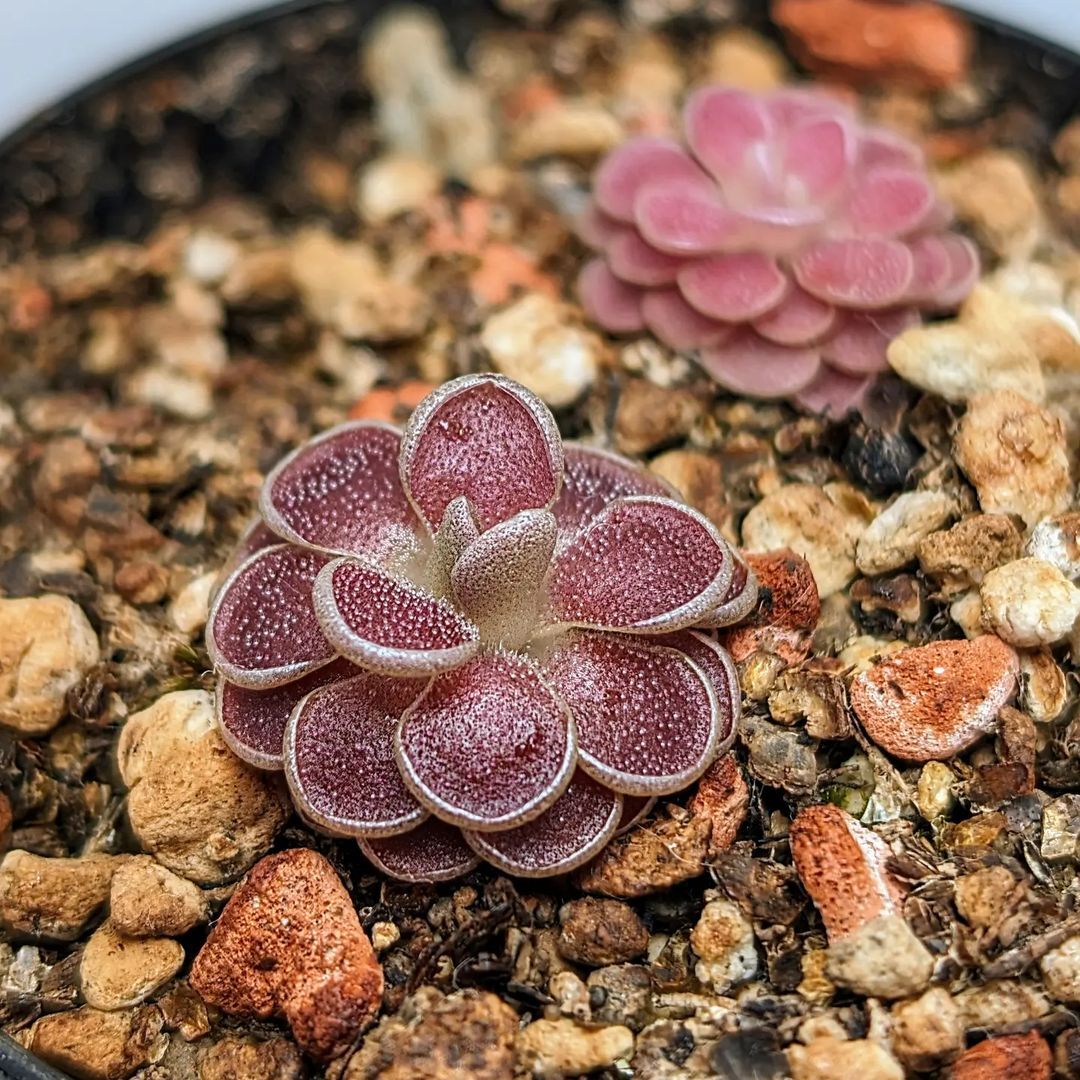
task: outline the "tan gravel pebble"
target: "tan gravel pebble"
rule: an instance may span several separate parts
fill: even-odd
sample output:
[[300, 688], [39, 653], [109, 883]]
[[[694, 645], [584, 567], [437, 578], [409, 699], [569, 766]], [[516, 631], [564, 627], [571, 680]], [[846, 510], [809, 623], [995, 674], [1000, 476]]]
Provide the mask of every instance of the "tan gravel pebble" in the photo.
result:
[[829, 804], [804, 807], [791, 824], [790, 841], [794, 864], [804, 887], [819, 910], [831, 943], [846, 939], [857, 932], [862, 926], [881, 916], [891, 916], [900, 910], [903, 895], [899, 883], [885, 866], [890, 851], [883, 840], [838, 807]]
[[620, 144], [626, 138], [622, 123], [605, 106], [586, 100], [562, 100], [532, 114], [515, 130], [509, 148], [509, 157], [515, 162], [527, 162], [539, 158], [559, 155], [578, 158], [595, 159]]
[[1067, 510], [1071, 504], [1072, 489], [1064, 426], [1055, 414], [1011, 390], [974, 397], [958, 428], [954, 442], [955, 458], [975, 487], [983, 510], [992, 513], [1016, 513], [1032, 528], [1043, 518]]
[[882, 574], [899, 569], [915, 559], [920, 543], [930, 534], [943, 528], [954, 511], [953, 501], [942, 492], [928, 490], [902, 493], [874, 519], [860, 537], [856, 549], [856, 565], [860, 573], [868, 575]]
[[964, 1033], [959, 1010], [948, 991], [940, 987], [934, 987], [913, 1000], [898, 1003], [891, 1009], [891, 1041], [893, 1053], [906, 1068], [919, 1072], [928, 1072], [957, 1055], [964, 1047]]
[[290, 805], [277, 778], [246, 766], [229, 751], [216, 729], [210, 695], [199, 690], [171, 692], [129, 719], [119, 738], [117, 754], [121, 776], [130, 789], [127, 802], [128, 818], [143, 847], [171, 870], [201, 885], [217, 885], [241, 875], [266, 851], [290, 813]]
[[998, 391], [1018, 392], [1040, 403], [1046, 395], [1043, 373], [1038, 356], [1029, 343], [1010, 326], [1000, 333], [986, 327], [974, 327], [959, 319], [915, 327], [904, 332], [892, 341], [887, 350], [888, 363], [897, 374], [919, 388], [954, 402], [966, 401], [980, 394]]
[[941, 641], [905, 651], [882, 661], [853, 680], [850, 690], [851, 705], [870, 738], [890, 754], [911, 761], [948, 760], [993, 729], [999, 710], [1014, 694], [1019, 663], [1015, 651], [991, 634], [968, 641]]
[[1023, 558], [988, 572], [981, 587], [982, 619], [985, 629], [996, 634], [1003, 640], [1017, 647], [1030, 648], [1055, 644], [1070, 635], [1080, 615], [1080, 589], [1074, 585], [1051, 563], [1035, 558]]
[[405, 212], [420, 209], [432, 199], [442, 187], [442, 178], [436, 168], [426, 160], [403, 154], [387, 154], [376, 158], [365, 165], [360, 173], [357, 186], [357, 206], [362, 219], [372, 225], [382, 224]]
[[921, 815], [928, 821], [932, 822], [947, 816], [955, 806], [956, 800], [954, 789], [958, 778], [948, 766], [941, 762], [931, 761], [925, 764], [920, 772], [916, 788], [915, 801]]
[[566, 903], [558, 912], [561, 928], [558, 941], [559, 952], [568, 960], [592, 967], [598, 967], [631, 960], [641, 955], [648, 945], [649, 934], [637, 913], [628, 905], [620, 901], [583, 898]]
[[236, 890], [194, 962], [190, 977], [192, 987], [209, 1003], [232, 1015], [265, 1018], [281, 1016], [288, 1022], [300, 1046], [317, 1059], [326, 1060], [343, 1051], [382, 1006], [383, 974], [350, 898], [328, 860], [310, 849], [290, 849], [262, 860]]
[[571, 405], [592, 385], [607, 349], [598, 334], [584, 328], [571, 307], [549, 296], [535, 292], [529, 293], [489, 317], [481, 330], [480, 340], [498, 371], [526, 386], [554, 409]]
[[829, 1036], [815, 1039], [807, 1046], [794, 1044], [787, 1051], [792, 1080], [838, 1080], [842, 1077], [863, 1080], [904, 1080], [904, 1070], [881, 1044], [868, 1040], [843, 1040]]
[[1013, 520], [1005, 514], [974, 514], [949, 528], [929, 535], [919, 544], [918, 557], [923, 573], [935, 580], [945, 596], [955, 596], [981, 584], [987, 572], [1019, 557], [1022, 549], [1023, 537]]
[[934, 966], [933, 957], [899, 914], [884, 914], [869, 921], [841, 940], [830, 943], [826, 972], [832, 982], [864, 995], [892, 1000], [914, 996], [927, 988]]
[[1029, 255], [1040, 236], [1043, 224], [1042, 213], [1034, 177], [1028, 162], [1018, 154], [1010, 151], [991, 149], [967, 158], [938, 176], [941, 195], [952, 204], [959, 218], [974, 229], [978, 237], [1000, 256], [1018, 257]]
[[142, 1003], [178, 973], [184, 961], [184, 950], [179, 943], [169, 938], [159, 937], [129, 938], [120, 933], [110, 920], [95, 931], [84, 947], [79, 966], [79, 979], [84, 999], [91, 1007], [109, 1011], [124, 1009]]
[[480, 1080], [505, 1080], [514, 1075], [514, 1044], [520, 1023], [514, 1010], [493, 993], [469, 988], [446, 996], [434, 987], [426, 986], [404, 1002], [398, 1013], [386, 1017], [365, 1038], [357, 1053], [350, 1058], [342, 1080]]
[[80, 607], [69, 598], [57, 594], [33, 598], [0, 599], [0, 723], [23, 736], [42, 735], [52, 730], [67, 712], [67, 694], [101, 660], [97, 635]]
[[1080, 794], [1067, 793], [1048, 802], [1043, 808], [1040, 853], [1050, 864], [1066, 864], [1076, 861], [1080, 851]]
[[1045, 990], [1053, 999], [1070, 1004], [1080, 1003], [1080, 936], [1073, 936], [1043, 955], [1039, 961], [1039, 969], [1043, 977], [1043, 985]]
[[755, 92], [772, 89], [787, 81], [790, 75], [789, 64], [782, 52], [771, 42], [753, 30], [737, 26], [719, 32], [709, 42], [705, 58], [705, 69], [701, 82], [705, 84], [717, 82]]
[[1020, 655], [1020, 707], [1039, 723], [1047, 723], [1059, 718], [1069, 701], [1069, 688], [1067, 676], [1048, 649], [1023, 651]]
[[175, 874], [148, 856], [134, 856], [113, 874], [110, 895], [110, 921], [119, 932], [129, 937], [171, 937], [180, 936], [208, 918], [208, 904], [201, 890], [191, 882]]
[[194, 577], [182, 587], [169, 606], [168, 613], [173, 626], [182, 633], [191, 636], [202, 630], [205, 625], [208, 615], [210, 600], [220, 572], [216, 569]]
[[94, 855], [83, 858], [45, 858], [20, 849], [7, 852], [0, 864], [0, 922], [9, 933], [48, 940], [74, 941], [102, 910], [109, 896], [112, 877], [129, 857], [121, 856]]
[[200, 1050], [198, 1056], [198, 1080], [299, 1080], [307, 1074], [301, 1054], [293, 1043], [283, 1038], [256, 1040], [249, 1037], [228, 1035]]
[[760, 969], [753, 927], [736, 904], [714, 892], [707, 892], [705, 906], [690, 936], [690, 943], [698, 958], [694, 968], [698, 980], [719, 995], [727, 994], [732, 988], [755, 977]]
[[1002, 865], [984, 868], [957, 878], [954, 888], [954, 897], [958, 912], [969, 925], [984, 929], [995, 925], [1006, 911], [1013, 899], [1012, 895], [1016, 889], [1017, 881], [1009, 870]]
[[445, 174], [465, 181], [476, 170], [496, 160], [495, 132], [487, 99], [473, 80], [455, 70], [445, 28], [438, 16], [418, 6], [391, 9], [366, 32], [360, 65], [375, 98], [375, 115], [383, 140], [391, 150], [434, 163]]
[[787, 547], [805, 558], [809, 563], [821, 597], [825, 598], [845, 587], [856, 576], [855, 549], [873, 514], [864, 497], [846, 484], [828, 484], [823, 487], [811, 484], [788, 484], [768, 495], [749, 511], [743, 523], [743, 543], [748, 552], [759, 553]]
[[670, 806], [666, 817], [661, 816], [651, 821], [648, 829], [634, 829], [616, 839], [591, 863], [579, 872], [577, 881], [583, 891], [624, 898], [638, 897], [665, 890], [680, 882], [692, 879], [703, 872], [711, 828], [709, 820], [689, 814], [681, 808]]
[[1025, 548], [1026, 555], [1051, 563], [1071, 581], [1080, 580], [1080, 512], [1072, 511], [1041, 520], [1032, 531]]
[[955, 996], [955, 1003], [960, 1010], [964, 1029], [983, 1028], [990, 1030], [998, 1030], [1013, 1024], [1021, 1024], [1045, 1015], [1050, 1011], [1050, 1003], [1040, 989], [1030, 983], [1014, 979], [1000, 979], [966, 989]]
[[164, 1052], [167, 1038], [162, 1032], [162, 1015], [154, 1005], [116, 1012], [105, 1012], [86, 1006], [71, 1011], [52, 1014], [38, 1019], [30, 1030], [26, 1044], [32, 1053], [78, 1080], [125, 1080], [141, 1068], [159, 1059]]
[[522, 1029], [517, 1038], [517, 1057], [520, 1067], [538, 1080], [561, 1080], [565, 1077], [578, 1077], [609, 1068], [619, 1061], [629, 1061], [634, 1051], [634, 1035], [628, 1028], [621, 1025], [587, 1029], [566, 1017], [555, 1020], [536, 1020]]

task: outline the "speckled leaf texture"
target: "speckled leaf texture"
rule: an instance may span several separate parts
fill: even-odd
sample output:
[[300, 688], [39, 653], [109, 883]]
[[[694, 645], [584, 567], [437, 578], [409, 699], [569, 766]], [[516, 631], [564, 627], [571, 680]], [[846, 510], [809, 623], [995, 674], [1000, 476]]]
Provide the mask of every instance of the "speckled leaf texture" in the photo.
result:
[[707, 518], [684, 504], [675, 490], [635, 462], [601, 448], [562, 444], [553, 417], [535, 395], [499, 375], [454, 379], [419, 405], [403, 435], [385, 424], [345, 423], [293, 451], [269, 474], [261, 496], [264, 518], [244, 532], [213, 604], [206, 636], [218, 675], [217, 722], [234, 753], [258, 768], [283, 771], [296, 809], [307, 824], [333, 836], [354, 837], [377, 871], [407, 881], [438, 881], [465, 874], [482, 858], [507, 872], [532, 878], [567, 873], [597, 855], [615, 833], [647, 816], [657, 795], [677, 792], [699, 777], [734, 737], [741, 702], [734, 667], [715, 640], [688, 627], [728, 626], [752, 611], [758, 595], [755, 577]]

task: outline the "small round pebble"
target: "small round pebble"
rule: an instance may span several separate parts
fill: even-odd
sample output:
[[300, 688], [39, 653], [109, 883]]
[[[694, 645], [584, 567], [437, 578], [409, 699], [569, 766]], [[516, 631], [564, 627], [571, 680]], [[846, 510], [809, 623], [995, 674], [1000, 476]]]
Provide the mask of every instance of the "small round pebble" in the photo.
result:
[[988, 572], [981, 587], [982, 619], [985, 628], [1012, 645], [1023, 649], [1055, 644], [1070, 635], [1080, 615], [1080, 590], [1053, 564], [1037, 558], [1022, 558]]
[[691, 932], [690, 943], [698, 957], [695, 970], [698, 980], [722, 996], [734, 987], [755, 977], [759, 969], [759, 960], [756, 948], [754, 929], [737, 905], [722, 897], [708, 900], [697, 923]]
[[109, 1011], [127, 1008], [145, 1001], [178, 972], [184, 961], [184, 950], [179, 943], [169, 938], [130, 938], [123, 935], [110, 920], [96, 930], [84, 947], [79, 966], [80, 983], [84, 999], [92, 1007]]
[[32, 598], [0, 599], [0, 725], [13, 729], [19, 736], [41, 736], [52, 730], [67, 712], [67, 694], [100, 661], [100, 649], [97, 636], [81, 608], [67, 597], [56, 594]]

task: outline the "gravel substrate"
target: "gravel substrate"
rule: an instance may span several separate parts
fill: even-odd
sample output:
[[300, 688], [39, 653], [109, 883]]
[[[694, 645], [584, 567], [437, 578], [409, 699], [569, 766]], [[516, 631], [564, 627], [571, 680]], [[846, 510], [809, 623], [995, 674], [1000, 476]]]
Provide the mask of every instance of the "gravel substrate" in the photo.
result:
[[[232, 31], [93, 94], [0, 151], [0, 844], [0, 1027], [33, 1053], [75, 1078], [161, 1080], [628, 1078], [1043, 1080], [1080, 1077], [1079, 728], [1074, 658], [1080, 647], [1080, 248], [1080, 76], [1074, 63], [975, 29], [931, 4], [851, 0], [625, 0], [621, 11], [554, 0], [503, 0], [494, 7], [455, 4], [445, 24], [413, 8], [372, 22], [337, 2]], [[351, 842], [318, 835], [295, 816], [281, 777], [242, 765], [217, 734], [204, 623], [223, 565], [254, 515], [262, 478], [288, 450], [348, 416], [402, 422], [431, 388], [459, 374], [494, 369], [527, 385], [553, 409], [563, 435], [642, 459], [746, 552], [763, 588], [757, 611], [722, 635], [743, 681], [743, 723], [737, 743], [691, 791], [661, 801], [598, 858], [568, 877], [530, 883], [482, 866], [459, 880], [424, 886], [390, 882]], [[959, 314], [904, 333], [890, 351], [891, 374], [858, 414], [837, 422], [722, 394], [694, 362], [644, 334], [612, 338], [588, 323], [573, 288], [588, 252], [572, 232], [598, 159], [631, 134], [670, 130], [687, 89], [718, 80], [757, 91], [812, 77], [922, 144], [959, 229], [979, 245], [984, 276]], [[884, 38], [851, 29], [896, 15]]]

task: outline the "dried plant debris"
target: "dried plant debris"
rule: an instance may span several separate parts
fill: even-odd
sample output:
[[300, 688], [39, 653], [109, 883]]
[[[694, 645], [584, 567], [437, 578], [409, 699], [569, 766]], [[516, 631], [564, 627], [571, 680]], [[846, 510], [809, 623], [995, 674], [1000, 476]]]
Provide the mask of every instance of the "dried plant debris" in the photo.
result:
[[725, 1080], [1080, 1078], [1080, 725], [1075, 657], [1080, 647], [1080, 121], [1078, 76], [931, 3], [878, 0], [628, 0], [610, 7], [530, 0], [389, 9], [373, 20], [337, 0], [227, 34], [97, 92], [0, 153], [0, 1028], [71, 1077], [152, 1080], [497, 1080], [574, 1077]]

